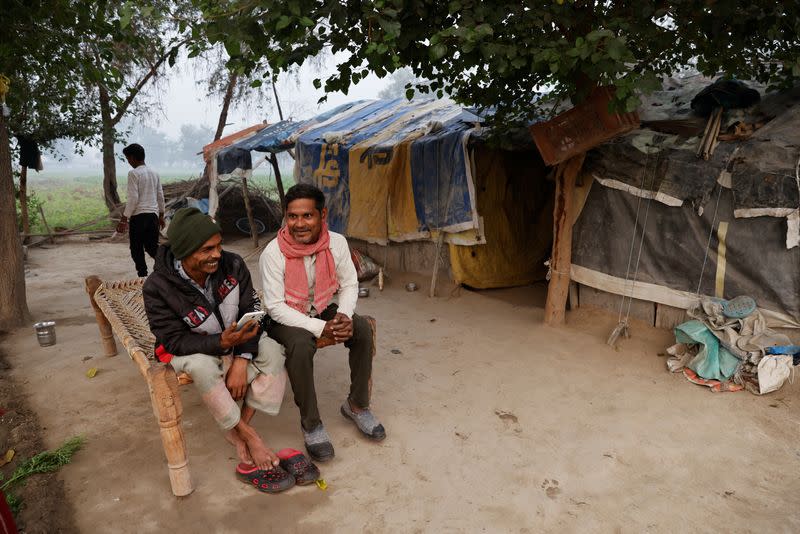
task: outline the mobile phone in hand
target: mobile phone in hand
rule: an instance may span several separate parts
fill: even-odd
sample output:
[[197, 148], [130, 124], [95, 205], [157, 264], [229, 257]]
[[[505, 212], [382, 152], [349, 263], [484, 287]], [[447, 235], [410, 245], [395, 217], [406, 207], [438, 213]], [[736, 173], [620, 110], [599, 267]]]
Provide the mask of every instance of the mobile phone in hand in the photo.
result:
[[236, 331], [238, 331], [245, 327], [245, 325], [251, 321], [261, 321], [266, 314], [266, 312], [262, 311], [255, 311], [246, 313], [237, 321]]

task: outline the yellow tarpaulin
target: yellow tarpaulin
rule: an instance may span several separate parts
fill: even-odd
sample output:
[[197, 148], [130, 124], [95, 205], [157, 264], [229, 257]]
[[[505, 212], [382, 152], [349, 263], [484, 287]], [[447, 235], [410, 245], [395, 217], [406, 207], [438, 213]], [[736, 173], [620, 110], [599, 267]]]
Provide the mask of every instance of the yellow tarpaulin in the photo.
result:
[[486, 244], [470, 246], [450, 245], [451, 268], [456, 282], [480, 289], [526, 285], [543, 279], [546, 272], [543, 262], [549, 256], [552, 239], [553, 184], [545, 179], [546, 169], [537, 152], [511, 152], [490, 149], [480, 145], [474, 152], [477, 211], [483, 219]]

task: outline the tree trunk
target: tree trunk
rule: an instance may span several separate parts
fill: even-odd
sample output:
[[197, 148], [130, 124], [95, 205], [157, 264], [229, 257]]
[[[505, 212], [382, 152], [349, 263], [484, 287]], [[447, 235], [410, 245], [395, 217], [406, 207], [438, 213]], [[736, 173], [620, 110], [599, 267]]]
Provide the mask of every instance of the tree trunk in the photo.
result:
[[272, 81], [272, 87], [276, 105], [278, 111], [279, 117], [279, 118], [282, 122], [284, 119], [282, 111], [282, 107], [281, 107], [274, 79]]
[[214, 141], [220, 139], [224, 130], [227, 120], [228, 113], [234, 90], [238, 79], [238, 75], [231, 71], [228, 85], [223, 100], [222, 108], [220, 114], [217, 129], [215, 134]]
[[18, 232], [15, 203], [9, 135], [5, 118], [0, 110], [0, 248], [3, 254], [3, 261], [0, 261], [0, 331], [5, 331], [30, 321], [26, 299], [23, 251]]
[[115, 133], [115, 127], [111, 112], [110, 98], [106, 89], [101, 84], [98, 88], [99, 92], [99, 101], [101, 110], [102, 130], [103, 177], [104, 200], [109, 211], [113, 216], [117, 212], [121, 202], [117, 189], [116, 170], [116, 161], [114, 153]]
[[27, 201], [28, 201], [27, 192], [27, 167], [23, 165], [20, 171], [19, 194], [20, 212], [22, 227], [23, 241], [25, 240], [30, 232], [30, 228], [28, 208]]

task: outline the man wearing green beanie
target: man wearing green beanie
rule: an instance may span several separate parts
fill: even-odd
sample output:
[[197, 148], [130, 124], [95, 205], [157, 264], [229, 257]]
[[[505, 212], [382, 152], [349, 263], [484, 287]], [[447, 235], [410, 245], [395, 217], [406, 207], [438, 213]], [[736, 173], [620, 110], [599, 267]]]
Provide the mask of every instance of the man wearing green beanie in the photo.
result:
[[[239, 322], [245, 314], [261, 311], [261, 303], [253, 287], [249, 271], [240, 256], [222, 249], [221, 228], [212, 218], [195, 208], [183, 208], [176, 212], [167, 230], [169, 243], [158, 247], [154, 272], [147, 279], [143, 287], [144, 302], [150, 328], [156, 339], [155, 355], [158, 360], [172, 365], [176, 372], [187, 372], [201, 393], [203, 401], [225, 434], [227, 440], [236, 447], [240, 462], [236, 469], [237, 476], [265, 492], [273, 493], [287, 489], [295, 484], [293, 476], [280, 467], [278, 458], [249, 423], [256, 410], [274, 415], [278, 413], [284, 395], [286, 380], [283, 348], [261, 331], [262, 319]], [[243, 401], [240, 409], [237, 400]]]

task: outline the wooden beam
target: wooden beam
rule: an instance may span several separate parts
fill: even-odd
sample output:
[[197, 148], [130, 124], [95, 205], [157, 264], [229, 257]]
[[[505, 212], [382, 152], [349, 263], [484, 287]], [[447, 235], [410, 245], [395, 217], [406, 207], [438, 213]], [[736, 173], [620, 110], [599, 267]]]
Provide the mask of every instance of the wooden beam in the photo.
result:
[[277, 158], [277, 156], [275, 153], [271, 153], [270, 162], [273, 168], [275, 174], [276, 184], [278, 190], [279, 198], [281, 206], [281, 210], [283, 213], [285, 197], [284, 188]]
[[556, 184], [554, 211], [554, 237], [550, 265], [551, 275], [545, 307], [544, 318], [545, 323], [552, 326], [564, 325], [566, 303], [569, 290], [571, 259], [572, 229], [574, 221], [573, 204], [573, 195], [577, 178], [585, 157], [585, 153], [581, 153], [558, 165], [555, 178]]
[[19, 199], [23, 238], [22, 236], [22, 241], [24, 244], [30, 231], [28, 207], [27, 184], [27, 168], [24, 164], [20, 169], [19, 192]]
[[242, 189], [245, 208], [249, 226], [250, 226], [251, 237], [253, 241], [253, 247], [257, 249], [259, 245], [258, 230], [255, 225], [255, 221], [252, 210], [249, 197], [249, 191], [246, 177], [242, 177]]
[[47, 223], [43, 209], [43, 203], [38, 205], [38, 210], [42, 220], [42, 222], [47, 232], [49, 239], [52, 244], [55, 244], [55, 239], [52, 231]]
[[178, 390], [178, 382], [176, 374], [172, 367], [162, 363], [150, 365], [146, 376], [154, 413], [159, 425], [163, 449], [167, 460], [169, 476], [174, 496], [188, 496], [194, 489], [189, 471], [185, 439], [181, 424], [182, 406]]
[[85, 279], [85, 287], [86, 291], [89, 296], [91, 305], [94, 311], [97, 324], [100, 331], [104, 352], [106, 356], [111, 357], [117, 355], [117, 348], [115, 343], [113, 331], [110, 323], [98, 305], [94, 296], [98, 288], [102, 282], [100, 278], [94, 274]]

